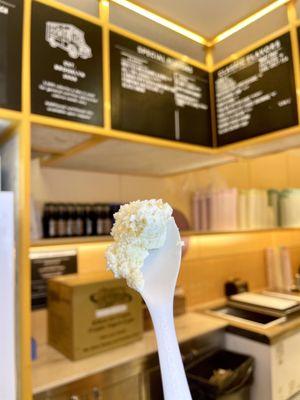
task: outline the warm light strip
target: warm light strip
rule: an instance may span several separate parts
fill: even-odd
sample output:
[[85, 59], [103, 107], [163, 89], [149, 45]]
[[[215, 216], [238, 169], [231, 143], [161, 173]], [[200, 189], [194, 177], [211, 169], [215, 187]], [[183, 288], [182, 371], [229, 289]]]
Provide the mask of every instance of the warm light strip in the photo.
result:
[[244, 19], [230, 28], [221, 33], [214, 38], [212, 39], [211, 44], [214, 45], [222, 41], [235, 33], [261, 18], [266, 15], [285, 4], [289, 2], [291, 0], [275, 0], [274, 2], [265, 7], [248, 17]]
[[186, 37], [202, 45], [209, 46], [210, 44], [205, 38], [200, 35], [185, 28], [175, 23], [148, 10], [130, 1], [126, 0], [110, 0], [115, 3], [128, 9], [153, 21]]

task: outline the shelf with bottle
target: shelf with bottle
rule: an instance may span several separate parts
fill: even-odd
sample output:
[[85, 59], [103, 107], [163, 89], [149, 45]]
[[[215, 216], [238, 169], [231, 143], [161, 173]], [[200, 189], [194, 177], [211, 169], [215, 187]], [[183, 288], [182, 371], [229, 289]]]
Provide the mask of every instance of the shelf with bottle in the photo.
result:
[[51, 246], [79, 245], [84, 244], [94, 244], [113, 241], [112, 240], [111, 236], [107, 235], [105, 236], [95, 236], [85, 237], [83, 236], [79, 237], [63, 238], [47, 239], [43, 239], [35, 240], [31, 242], [31, 248], [35, 248]]
[[[271, 228], [246, 230], [218, 231], [213, 232], [211, 231], [203, 232], [205, 231], [181, 231], [181, 238], [200, 237], [227, 236], [234, 235], [251, 235], [259, 233], [264, 234], [274, 233], [295, 232], [300, 231], [300, 226], [298, 227], [293, 227], [285, 228], [281, 227], [275, 228]], [[40, 247], [55, 246], [60, 246], [92, 244], [97, 244], [113, 242], [110, 235], [106, 235], [104, 236], [77, 237], [67, 238], [61, 238], [45, 239], [35, 240], [31, 242], [31, 247], [36, 249]]]
[[46, 241], [58, 240], [69, 241], [73, 242], [80, 239], [86, 241], [93, 238], [94, 242], [98, 236], [102, 238], [109, 235], [114, 221], [114, 213], [119, 210], [120, 204], [94, 203], [96, 204], [84, 203], [44, 203], [42, 214], [37, 211], [36, 207], [34, 210], [34, 216], [32, 219], [32, 237], [38, 240], [42, 239]]

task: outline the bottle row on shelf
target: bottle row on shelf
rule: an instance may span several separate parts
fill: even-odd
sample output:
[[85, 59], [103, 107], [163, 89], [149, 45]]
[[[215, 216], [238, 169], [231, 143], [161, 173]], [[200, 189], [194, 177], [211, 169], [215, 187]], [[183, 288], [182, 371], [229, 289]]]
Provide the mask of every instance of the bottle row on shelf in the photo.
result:
[[43, 238], [59, 238], [85, 236], [96, 236], [109, 235], [114, 221], [114, 214], [120, 209], [120, 204], [82, 204], [50, 203], [46, 203], [43, 208], [42, 219], [42, 230]]
[[254, 189], [240, 190], [236, 188], [231, 188], [219, 190], [214, 188], [198, 190], [194, 195], [193, 202], [194, 229], [198, 231], [225, 231], [240, 230], [267, 229], [277, 227], [300, 227], [300, 189], [286, 189], [281, 191], [272, 189]]

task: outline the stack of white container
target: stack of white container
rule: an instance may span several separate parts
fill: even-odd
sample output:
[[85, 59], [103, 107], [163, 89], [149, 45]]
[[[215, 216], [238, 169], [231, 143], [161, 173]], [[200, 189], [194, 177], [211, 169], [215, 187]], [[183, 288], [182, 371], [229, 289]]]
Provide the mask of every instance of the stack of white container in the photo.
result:
[[281, 191], [273, 190], [257, 189], [239, 190], [236, 188], [228, 188], [224, 189], [203, 189], [198, 191], [194, 194], [193, 203], [194, 229], [198, 231], [221, 231], [270, 229], [279, 226], [288, 227], [300, 227], [300, 189], [290, 189]]
[[280, 197], [280, 218], [281, 226], [286, 227], [300, 227], [300, 189], [289, 189], [281, 192]]
[[293, 278], [290, 253], [289, 249], [285, 247], [271, 247], [266, 249], [266, 257], [267, 279], [268, 287], [271, 288], [290, 290], [293, 286]]

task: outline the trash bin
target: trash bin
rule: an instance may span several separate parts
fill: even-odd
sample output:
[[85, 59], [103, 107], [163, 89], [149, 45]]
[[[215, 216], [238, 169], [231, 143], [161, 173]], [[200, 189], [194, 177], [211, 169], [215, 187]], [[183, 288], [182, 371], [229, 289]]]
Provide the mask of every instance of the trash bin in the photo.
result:
[[253, 378], [254, 361], [252, 357], [247, 355], [237, 353], [225, 350], [213, 350], [213, 351], [194, 361], [189, 365], [185, 366], [193, 400], [250, 400], [250, 388]]

